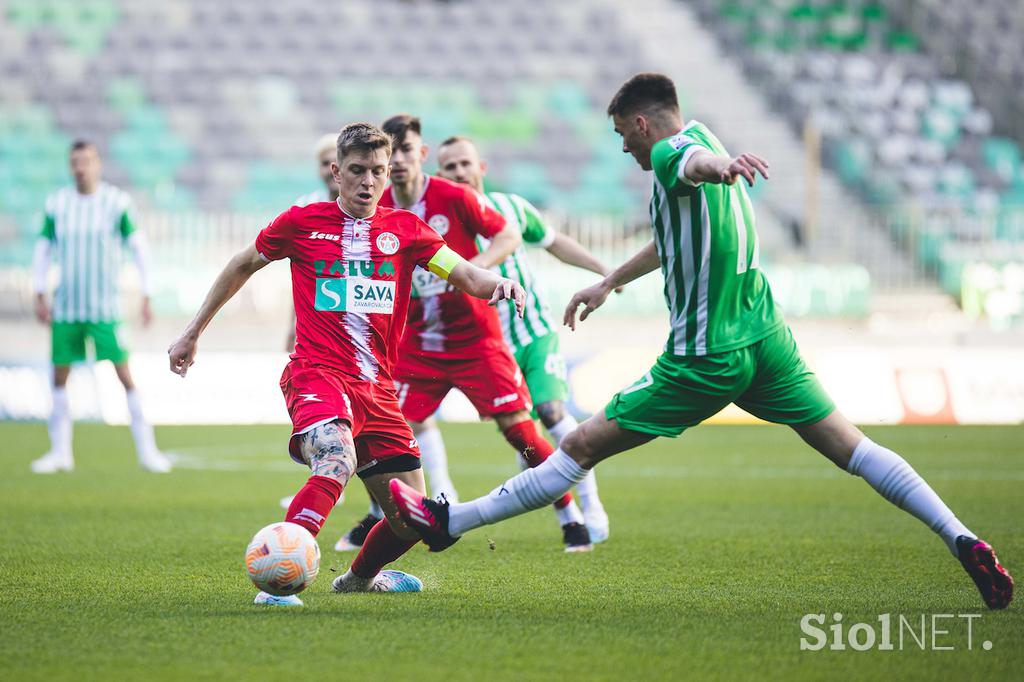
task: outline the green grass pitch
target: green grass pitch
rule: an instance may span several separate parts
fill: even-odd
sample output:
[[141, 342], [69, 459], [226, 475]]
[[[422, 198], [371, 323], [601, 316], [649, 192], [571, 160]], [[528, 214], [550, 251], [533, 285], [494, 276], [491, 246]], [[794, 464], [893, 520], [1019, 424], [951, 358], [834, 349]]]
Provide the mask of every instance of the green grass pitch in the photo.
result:
[[[365, 493], [356, 482], [321, 534], [322, 575], [306, 593], [304, 609], [255, 608], [242, 564], [243, 549], [254, 530], [283, 517], [277, 499], [296, 490], [306, 475], [284, 455], [285, 427], [178, 427], [157, 429], [161, 446], [181, 453], [183, 467], [164, 477], [137, 470], [127, 429], [81, 424], [75, 431], [77, 469], [72, 475], [32, 476], [27, 464], [46, 447], [43, 425], [0, 424], [0, 575], [0, 679], [279, 679], [416, 680], [883, 679], [1012, 679], [1021, 675], [1024, 620], [1020, 599], [1004, 612], [988, 612], [957, 562], [924, 526], [879, 498], [866, 484], [835, 469], [782, 427], [701, 427], [676, 440], [663, 439], [598, 467], [600, 488], [612, 521], [612, 538], [589, 555], [563, 554], [554, 515], [547, 509], [472, 533], [442, 555], [417, 547], [395, 565], [422, 577], [426, 591], [418, 595], [334, 595], [329, 582], [352, 558], [332, 552], [333, 543], [365, 510]], [[1023, 427], [897, 427], [869, 429], [870, 435], [905, 455], [969, 525], [994, 544], [1007, 567], [1024, 576]], [[806, 613], [839, 613], [848, 625], [891, 613], [919, 624], [921, 614], [982, 614], [972, 621], [972, 650], [967, 650], [966, 619], [940, 620], [938, 642], [955, 650], [922, 650], [908, 634], [902, 651], [800, 651], [800, 618]], [[465, 498], [485, 493], [516, 469], [512, 456], [492, 425], [444, 425], [455, 482]]]

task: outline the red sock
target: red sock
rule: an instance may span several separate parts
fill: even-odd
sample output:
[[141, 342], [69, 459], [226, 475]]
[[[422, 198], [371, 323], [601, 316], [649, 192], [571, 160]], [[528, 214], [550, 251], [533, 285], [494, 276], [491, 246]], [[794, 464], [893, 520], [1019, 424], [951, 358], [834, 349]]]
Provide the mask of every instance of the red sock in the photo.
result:
[[382, 519], [372, 527], [351, 567], [351, 571], [357, 576], [363, 578], [371, 578], [378, 574], [383, 567], [399, 558], [417, 544], [418, 540], [405, 540], [397, 536], [391, 528], [386, 519]]
[[319, 532], [328, 515], [338, 500], [343, 490], [342, 484], [335, 479], [323, 476], [314, 475], [309, 478], [301, 490], [296, 494], [287, 511], [285, 520], [302, 526], [316, 536]]
[[[526, 420], [510, 426], [504, 433], [506, 439], [517, 451], [521, 453], [530, 468], [535, 467], [548, 458], [554, 451], [554, 447], [540, 434], [532, 420]], [[571, 493], [567, 493], [553, 503], [556, 508], [561, 509], [573, 502]]]

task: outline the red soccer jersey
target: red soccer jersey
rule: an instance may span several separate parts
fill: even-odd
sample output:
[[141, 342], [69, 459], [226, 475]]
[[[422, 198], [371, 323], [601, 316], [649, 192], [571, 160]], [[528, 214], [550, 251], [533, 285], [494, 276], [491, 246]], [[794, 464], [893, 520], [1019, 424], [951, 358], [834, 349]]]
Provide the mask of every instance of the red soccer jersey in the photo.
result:
[[344, 213], [336, 202], [319, 202], [286, 210], [259, 233], [254, 246], [265, 260], [290, 259], [296, 323], [296, 348], [291, 357], [332, 367], [349, 376], [372, 382], [389, 381], [406, 322], [414, 267], [425, 267], [445, 242], [411, 212], [379, 207], [372, 217], [360, 220]]
[[[424, 353], [453, 358], [476, 357], [479, 344], [504, 343], [499, 319], [495, 310], [483, 300], [472, 297], [449, 286], [445, 281], [423, 268], [414, 272], [414, 290], [409, 309], [409, 323], [401, 346], [403, 352]], [[505, 219], [501, 214], [487, 206], [482, 198], [470, 187], [433, 176], [427, 176], [423, 194], [419, 201], [409, 209], [423, 220], [446, 241], [450, 248], [468, 260], [479, 253], [475, 238], [477, 234], [489, 239], [505, 227]], [[380, 205], [395, 207], [394, 187], [384, 192]]]

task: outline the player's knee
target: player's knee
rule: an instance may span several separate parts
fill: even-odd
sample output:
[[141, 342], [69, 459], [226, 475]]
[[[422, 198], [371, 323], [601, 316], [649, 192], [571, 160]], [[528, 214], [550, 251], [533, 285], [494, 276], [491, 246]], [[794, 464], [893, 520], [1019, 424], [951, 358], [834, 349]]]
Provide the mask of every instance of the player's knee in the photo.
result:
[[302, 435], [301, 453], [314, 475], [320, 475], [335, 479], [343, 484], [347, 483], [354, 473], [357, 465], [355, 448], [350, 426], [339, 421], [333, 421], [317, 427]]
[[584, 468], [591, 468], [596, 465], [599, 460], [596, 446], [593, 440], [588, 434], [587, 429], [578, 428], [565, 436], [558, 446], [579, 465]]
[[558, 400], [554, 400], [542, 403], [536, 406], [537, 413], [545, 427], [550, 428], [562, 420], [565, 416], [564, 403]]

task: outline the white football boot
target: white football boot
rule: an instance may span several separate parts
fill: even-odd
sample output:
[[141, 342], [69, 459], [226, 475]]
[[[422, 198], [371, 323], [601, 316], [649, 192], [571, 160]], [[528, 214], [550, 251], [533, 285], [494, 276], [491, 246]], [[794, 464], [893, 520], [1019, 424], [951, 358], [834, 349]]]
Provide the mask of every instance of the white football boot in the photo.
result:
[[33, 473], [42, 474], [50, 474], [65, 471], [69, 472], [73, 470], [74, 466], [73, 456], [69, 453], [63, 453], [51, 451], [45, 454], [31, 463], [31, 469]]
[[278, 596], [272, 595], [261, 590], [256, 596], [253, 603], [257, 605], [278, 606], [304, 606], [303, 601], [296, 595]]

